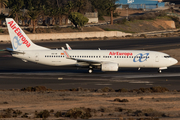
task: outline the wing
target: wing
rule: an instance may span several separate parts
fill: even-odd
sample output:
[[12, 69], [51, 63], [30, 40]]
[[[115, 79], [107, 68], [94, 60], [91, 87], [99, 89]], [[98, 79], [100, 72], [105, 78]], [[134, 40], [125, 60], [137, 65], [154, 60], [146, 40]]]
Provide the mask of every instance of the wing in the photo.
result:
[[83, 59], [79, 59], [70, 57], [70, 56], [64, 48], [63, 46], [62, 49], [67, 59], [77, 60], [75, 61], [80, 62], [85, 62], [91, 64], [99, 64], [99, 65], [103, 63], [104, 61], [91, 60]]

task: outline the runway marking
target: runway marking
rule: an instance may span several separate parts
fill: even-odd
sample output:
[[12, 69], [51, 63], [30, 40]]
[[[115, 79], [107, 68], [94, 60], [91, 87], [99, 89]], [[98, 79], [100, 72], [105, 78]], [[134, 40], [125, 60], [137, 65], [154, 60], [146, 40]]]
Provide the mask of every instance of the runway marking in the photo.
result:
[[145, 84], [148, 85], [154, 85], [152, 84]]
[[124, 75], [118, 76], [114, 76], [114, 78], [149, 78], [162, 77], [171, 77], [180, 76], [180, 73], [175, 73], [171, 74], [154, 74], [148, 75], [150, 74], [142, 75]]
[[109, 85], [113, 85], [111, 84], [94, 84], [97, 85], [102, 86], [100, 85], [104, 86]]
[[146, 81], [132, 81], [128, 83], [140, 84], [138, 83], [144, 83], [142, 84], [146, 83], [144, 84], [151, 83], [153, 82]]
[[147, 81], [135, 80], [134, 80], [110, 80], [113, 82], [123, 82], [135, 84], [149, 84], [154, 82]]
[[144, 84], [145, 82], [145, 84], [152, 83], [154, 82], [146, 81], [134, 80], [112, 80], [110, 81], [117, 82], [121, 82], [132, 83], [136, 84], [139, 83], [137, 84], [142, 83]]
[[58, 80], [63, 80], [63, 78], [58, 78]]

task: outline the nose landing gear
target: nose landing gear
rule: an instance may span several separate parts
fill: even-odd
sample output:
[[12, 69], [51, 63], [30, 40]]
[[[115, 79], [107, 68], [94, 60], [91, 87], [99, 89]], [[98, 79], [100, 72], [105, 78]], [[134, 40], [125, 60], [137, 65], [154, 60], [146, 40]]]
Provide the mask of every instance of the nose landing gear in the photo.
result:
[[88, 72], [91, 73], [93, 72], [93, 67], [91, 66], [89, 66], [89, 68]]
[[162, 69], [163, 70], [167, 69], [167, 67], [161, 67], [158, 69], [158, 73], [162, 73]]
[[158, 73], [162, 73], [161, 68], [160, 70], [159, 68]]
[[89, 69], [88, 72], [91, 73], [94, 71], [91, 69]]

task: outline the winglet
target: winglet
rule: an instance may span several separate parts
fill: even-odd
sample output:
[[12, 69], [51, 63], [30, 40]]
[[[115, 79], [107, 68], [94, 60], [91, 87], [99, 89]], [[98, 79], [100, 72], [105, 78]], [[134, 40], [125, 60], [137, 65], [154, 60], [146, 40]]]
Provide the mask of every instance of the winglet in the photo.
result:
[[68, 50], [72, 50], [72, 49], [66, 42], [66, 46]]
[[63, 46], [62, 49], [64, 53], [67, 58], [70, 58], [70, 56], [66, 51]]

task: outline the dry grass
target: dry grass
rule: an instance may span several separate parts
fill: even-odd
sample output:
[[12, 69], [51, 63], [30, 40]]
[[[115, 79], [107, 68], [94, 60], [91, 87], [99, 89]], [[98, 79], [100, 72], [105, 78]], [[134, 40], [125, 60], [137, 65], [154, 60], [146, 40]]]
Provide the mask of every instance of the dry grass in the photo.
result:
[[[168, 116], [172, 117], [176, 116], [180, 116], [179, 112], [180, 110], [180, 93], [178, 92], [172, 93], [174, 92], [156, 93], [143, 93], [139, 94], [131, 92], [106, 92], [102, 93], [94, 92], [89, 92], [81, 91], [83, 92], [73, 91], [69, 91], [63, 92], [59, 91], [53, 92], [55, 91], [47, 92], [49, 91], [43, 92], [32, 92], [12, 91], [0, 91], [0, 101], [4, 101], [0, 103], [1, 108], [0, 110], [11, 108], [13, 109], [22, 111], [24, 116], [25, 113], [32, 117], [35, 117], [34, 112], [36, 109], [37, 113], [42, 113], [41, 111], [45, 110], [54, 112], [61, 111], [62, 114], [67, 112], [69, 110], [77, 108], [85, 107], [94, 111], [91, 112], [92, 118], [101, 117], [128, 117], [128, 114], [132, 115], [140, 111], [138, 115], [146, 116], [146, 114], [149, 116]], [[116, 102], [113, 100], [117, 98], [120, 99], [126, 99], [130, 102]], [[9, 104], [2, 104], [6, 101]], [[77, 114], [81, 114], [78, 111]], [[158, 112], [160, 114], [154, 114]], [[118, 109], [118, 107], [122, 109]], [[83, 114], [82, 110], [80, 110]]]

